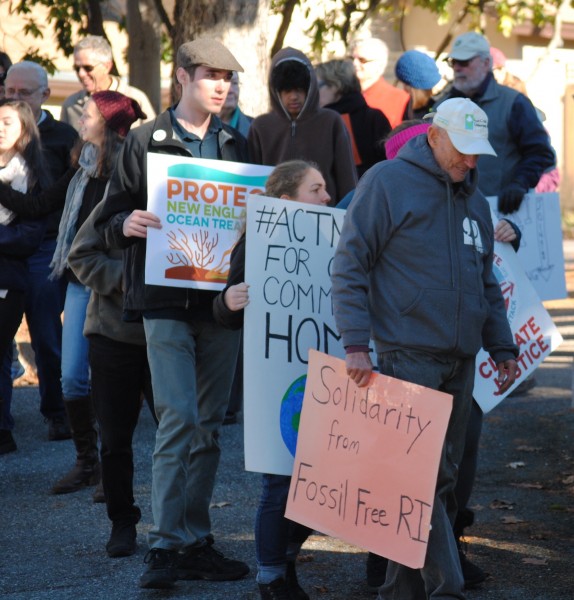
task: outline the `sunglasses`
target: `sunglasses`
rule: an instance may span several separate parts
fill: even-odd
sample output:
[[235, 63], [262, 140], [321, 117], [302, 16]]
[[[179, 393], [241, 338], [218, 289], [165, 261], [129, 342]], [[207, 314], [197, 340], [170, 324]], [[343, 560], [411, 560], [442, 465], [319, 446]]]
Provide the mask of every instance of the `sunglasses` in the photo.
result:
[[90, 73], [101, 63], [97, 63], [94, 65], [74, 65], [73, 70], [77, 73], [78, 73], [83, 69], [86, 73]]
[[451, 68], [455, 66], [466, 67], [477, 57], [472, 57], [472, 58], [465, 60], [461, 60], [452, 58], [448, 58], [446, 61], [447, 63]]

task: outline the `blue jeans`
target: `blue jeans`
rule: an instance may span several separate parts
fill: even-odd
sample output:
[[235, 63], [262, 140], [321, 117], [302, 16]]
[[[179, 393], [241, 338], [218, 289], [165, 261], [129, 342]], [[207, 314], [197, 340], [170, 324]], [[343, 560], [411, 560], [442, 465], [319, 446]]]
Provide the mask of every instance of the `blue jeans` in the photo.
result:
[[379, 371], [386, 375], [453, 395], [453, 405], [440, 461], [426, 557], [423, 568], [414, 570], [392, 561], [388, 564], [386, 580], [379, 590], [378, 600], [464, 600], [464, 583], [456, 544], [452, 528], [457, 509], [454, 491], [456, 483], [458, 469], [463, 453], [466, 429], [471, 407], [475, 365], [474, 359], [436, 356], [409, 350], [398, 350], [378, 354]]
[[284, 517], [289, 491], [291, 477], [282, 475], [262, 474], [262, 488], [260, 500], [256, 516], [255, 529], [256, 557], [258, 566], [275, 566], [286, 565], [286, 557], [289, 540], [290, 521]]
[[67, 287], [65, 303], [62, 345], [62, 391], [65, 400], [85, 397], [90, 395], [88, 350], [89, 346], [87, 338], [83, 334], [87, 306], [90, 295], [90, 289], [80, 284], [70, 282]]
[[284, 516], [288, 498], [291, 476], [271, 474], [262, 474], [262, 488], [260, 500], [256, 515], [255, 530], [256, 558], [258, 567], [285, 567], [288, 559], [288, 546], [293, 543], [298, 546], [304, 542], [313, 530], [301, 524], [292, 521]]
[[56, 245], [56, 239], [48, 239], [43, 242], [33, 256], [28, 259], [29, 275], [29, 287], [26, 293], [25, 315], [28, 324], [32, 348], [34, 352], [39, 384], [41, 414], [47, 418], [62, 416], [64, 411], [60, 378], [61, 374], [62, 325], [61, 316], [64, 306], [64, 300], [66, 289], [66, 282], [64, 278], [54, 281], [47, 279], [51, 271], [49, 265], [52, 259]]
[[220, 455], [218, 432], [226, 412], [239, 343], [239, 332], [227, 330], [212, 321], [196, 318], [186, 322], [177, 320], [144, 318], [148, 357], [152, 379], [155, 411], [159, 421], [153, 458], [152, 477], [152, 509], [154, 524], [148, 535], [149, 547], [175, 550], [183, 548], [207, 537], [211, 531], [209, 511]]

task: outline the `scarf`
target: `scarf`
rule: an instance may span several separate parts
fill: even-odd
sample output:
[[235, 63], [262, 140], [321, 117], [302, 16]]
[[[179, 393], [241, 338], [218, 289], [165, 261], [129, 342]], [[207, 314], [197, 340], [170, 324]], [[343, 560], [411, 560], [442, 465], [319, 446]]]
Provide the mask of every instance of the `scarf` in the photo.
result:
[[99, 154], [99, 149], [91, 143], [86, 143], [83, 147], [79, 159], [79, 168], [70, 181], [66, 194], [65, 204], [60, 222], [55, 252], [51, 264], [52, 272], [49, 278], [55, 280], [62, 276], [67, 265], [67, 260], [73, 240], [77, 231], [77, 220], [87, 185], [90, 179], [97, 177], [97, 166]]
[[[15, 154], [4, 168], [0, 169], [0, 181], [11, 186], [14, 190], [25, 193], [27, 191], [28, 173], [28, 169], [23, 157], [19, 154]], [[16, 214], [0, 204], [0, 225], [7, 225], [16, 218]]]

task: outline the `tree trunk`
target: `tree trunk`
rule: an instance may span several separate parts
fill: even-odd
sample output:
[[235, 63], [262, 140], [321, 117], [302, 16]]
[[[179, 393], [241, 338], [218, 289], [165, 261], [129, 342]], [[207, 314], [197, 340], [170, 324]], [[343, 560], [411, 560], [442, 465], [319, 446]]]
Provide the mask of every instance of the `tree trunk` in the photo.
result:
[[144, 91], [157, 113], [161, 110], [161, 24], [153, 0], [127, 0], [127, 30], [129, 38], [128, 52], [129, 74], [129, 80], [130, 84]]
[[241, 90], [239, 103], [242, 110], [247, 114], [257, 116], [268, 109], [267, 74], [269, 64], [268, 35], [268, 23], [270, 0], [176, 0], [174, 15], [174, 33], [173, 38], [174, 60], [179, 46], [183, 43], [202, 37], [212, 37], [218, 39], [232, 52], [244, 69], [244, 73], [240, 73]]

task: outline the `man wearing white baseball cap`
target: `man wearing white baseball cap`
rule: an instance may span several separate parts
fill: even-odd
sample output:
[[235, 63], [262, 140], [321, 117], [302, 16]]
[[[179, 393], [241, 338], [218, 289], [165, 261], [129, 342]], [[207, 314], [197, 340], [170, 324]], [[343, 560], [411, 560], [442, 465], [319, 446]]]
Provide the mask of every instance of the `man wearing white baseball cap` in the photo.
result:
[[379, 590], [379, 600], [464, 599], [464, 581], [452, 526], [456, 511], [454, 492], [472, 400], [476, 353], [484, 346], [497, 366], [501, 390], [507, 390], [515, 380], [517, 351], [507, 319], [504, 301], [492, 269], [494, 237], [489, 205], [477, 186], [477, 156], [495, 154], [488, 140], [488, 117], [474, 102], [462, 98], [445, 101], [439, 108], [426, 135], [415, 136], [402, 147], [395, 159], [379, 163], [363, 174], [347, 213], [333, 262], [332, 283], [334, 315], [345, 349], [348, 376], [359, 386], [368, 386], [373, 368], [369, 353], [369, 339], [374, 339], [380, 373], [453, 395], [453, 405], [439, 466], [430, 530], [421, 536], [428, 541], [425, 566], [417, 571], [389, 560], [385, 582]]
[[486, 196], [498, 196], [498, 209], [504, 214], [509, 214], [518, 210], [525, 194], [536, 186], [543, 173], [555, 165], [555, 159], [548, 135], [537, 115], [536, 110], [528, 98], [514, 89], [498, 84], [492, 73], [492, 60], [489, 41], [482, 35], [472, 31], [460, 35], [455, 39], [446, 60], [453, 69], [454, 76], [452, 88], [442, 99], [459, 98], [469, 98], [487, 113], [490, 124], [490, 141], [497, 155], [483, 155], [479, 160], [479, 187]]

